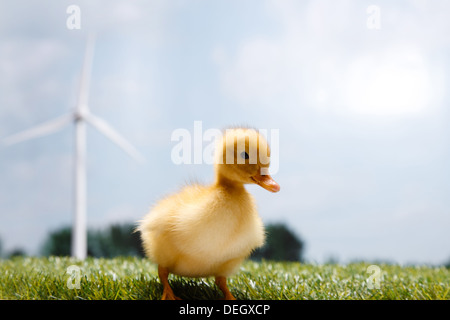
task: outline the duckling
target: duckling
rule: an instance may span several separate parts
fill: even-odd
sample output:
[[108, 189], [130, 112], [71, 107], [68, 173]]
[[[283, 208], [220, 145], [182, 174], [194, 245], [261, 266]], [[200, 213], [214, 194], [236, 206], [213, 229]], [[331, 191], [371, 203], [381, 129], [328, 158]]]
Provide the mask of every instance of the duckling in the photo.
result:
[[240, 265], [255, 249], [263, 245], [265, 238], [264, 226], [258, 214], [254, 197], [245, 189], [244, 184], [256, 184], [271, 192], [278, 192], [280, 187], [269, 174], [270, 150], [268, 143], [256, 130], [245, 128], [227, 129], [217, 141], [214, 159], [215, 181], [210, 185], [191, 184], [186, 186], [179, 191], [160, 200], [140, 222], [137, 228], [140, 233], [145, 253], [149, 259], [158, 264], [158, 274], [163, 287], [162, 300], [178, 300], [168, 282], [169, 273], [189, 277], [215, 277], [215, 282], [227, 300], [235, 300], [226, 283], [226, 278], [236, 272]]

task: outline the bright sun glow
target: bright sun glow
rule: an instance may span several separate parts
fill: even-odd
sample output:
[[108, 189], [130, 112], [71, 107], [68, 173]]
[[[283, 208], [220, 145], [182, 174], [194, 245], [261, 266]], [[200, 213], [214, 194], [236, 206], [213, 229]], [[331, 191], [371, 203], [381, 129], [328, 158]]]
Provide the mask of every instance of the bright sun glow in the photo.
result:
[[422, 112], [425, 108], [429, 106], [432, 98], [430, 81], [427, 69], [418, 55], [395, 55], [389, 59], [375, 59], [371, 57], [361, 59], [352, 64], [349, 70], [346, 86], [346, 95], [345, 99], [349, 107], [353, 112], [366, 114], [381, 115], [393, 115], [416, 114]]

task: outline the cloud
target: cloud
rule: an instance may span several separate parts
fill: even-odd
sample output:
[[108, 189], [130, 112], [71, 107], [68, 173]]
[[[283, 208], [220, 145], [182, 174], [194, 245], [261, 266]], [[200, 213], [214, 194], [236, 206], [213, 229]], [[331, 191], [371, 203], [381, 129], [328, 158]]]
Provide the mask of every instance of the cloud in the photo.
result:
[[[366, 28], [367, 4], [357, 1], [255, 1], [243, 6], [238, 2], [225, 1], [217, 7], [199, 0], [194, 8], [186, 1], [77, 1], [81, 11], [81, 31], [71, 31], [66, 28], [66, 7], [73, 2], [40, 1], [29, 4], [19, 0], [0, 3], [0, 23], [3, 40], [0, 44], [0, 137], [61, 114], [71, 107], [75, 99], [87, 31], [98, 31], [90, 100], [92, 111], [110, 123], [142, 151], [147, 150], [149, 164], [145, 169], [139, 168], [101, 135], [89, 132], [89, 222], [97, 226], [106, 221], [121, 221], [144, 213], [148, 205], [166, 190], [172, 190], [188, 170], [202, 172], [200, 167], [178, 167], [170, 162], [170, 132], [177, 127], [187, 127], [194, 119], [221, 125], [226, 121], [251, 120], [258, 128], [280, 128], [280, 169], [274, 178], [281, 184], [281, 193], [272, 196], [257, 186], [249, 188], [255, 196], [264, 219], [285, 219], [304, 235], [312, 256], [335, 252], [343, 258], [362, 252], [368, 256], [380, 253], [399, 238], [396, 227], [405, 238], [427, 221], [428, 237], [435, 229], [441, 234], [447, 199], [432, 193], [445, 186], [446, 164], [441, 158], [447, 154], [445, 116], [435, 121], [429, 113], [424, 117], [392, 119], [389, 115], [377, 117], [350, 116], [349, 100], [353, 99], [353, 107], [363, 100], [363, 93], [352, 94], [360, 86], [366, 90], [377, 78], [377, 70], [400, 70], [395, 82], [406, 80], [411, 73], [402, 70], [419, 70], [412, 79], [424, 74], [435, 91], [435, 84], [442, 84], [448, 63], [445, 33], [447, 2], [438, 2], [436, 6], [423, 1], [405, 1], [399, 4], [380, 0], [381, 30], [377, 33]], [[47, 229], [70, 223], [71, 201], [71, 174], [69, 132], [2, 151], [0, 197], [2, 214], [0, 235], [9, 248], [14, 243], [29, 248], [33, 239], [40, 239]], [[240, 14], [232, 21], [211, 18], [223, 8]], [[398, 191], [417, 181], [424, 186], [402, 196]], [[366, 231], [371, 222], [382, 228], [384, 223], [390, 223], [380, 239], [376, 230]], [[424, 82], [412, 82], [401, 91], [415, 90]], [[216, 69], [202, 54], [211, 51]], [[211, 8], [216, 9], [206, 20], [197, 16], [210, 13]], [[433, 210], [432, 219], [426, 220], [427, 209]], [[205, 169], [205, 180], [211, 177], [211, 169]], [[427, 189], [434, 190], [425, 196], [420, 194]], [[412, 54], [410, 62], [401, 59]], [[394, 251], [405, 251], [399, 244]], [[437, 77], [436, 68], [444, 69]], [[209, 29], [203, 33], [206, 21]]]
[[271, 16], [278, 21], [281, 27], [277, 34], [259, 34], [244, 40], [233, 55], [220, 45], [213, 51], [213, 56], [220, 69], [222, 86], [224, 93], [243, 103], [255, 102], [272, 104], [278, 100], [286, 101], [286, 96], [297, 103], [308, 100], [308, 90], [319, 80], [316, 76], [318, 64], [330, 64], [341, 56], [336, 50], [336, 46], [342, 38], [341, 30], [347, 30], [349, 23], [349, 2], [339, 4], [321, 1], [304, 3], [292, 1], [267, 1], [266, 7]]
[[[424, 18], [414, 7], [380, 4], [383, 25], [380, 31], [369, 30], [366, 26], [367, 14], [365, 4], [354, 1], [333, 2], [324, 0], [300, 3], [293, 1], [266, 1], [266, 8], [271, 16], [278, 21], [281, 26], [277, 34], [258, 34], [244, 39], [234, 53], [219, 43], [211, 54], [219, 68], [222, 91], [225, 95], [245, 105], [252, 104], [283, 107], [292, 110], [294, 106], [310, 107], [317, 111], [334, 112], [345, 114], [360, 113], [390, 115], [428, 111], [427, 107], [431, 104], [440, 103], [444, 92], [443, 61], [433, 59], [434, 50], [441, 50], [446, 40], [438, 36], [448, 23], [440, 18], [438, 8], [427, 6], [427, 14]], [[437, 14], [439, 18], [431, 24], [421, 24]], [[416, 6], [424, 6], [422, 2], [417, 2]], [[401, 18], [401, 24], [394, 17]]]
[[221, 66], [221, 79], [224, 90], [226, 93], [244, 103], [249, 102], [262, 102], [273, 98], [284, 91], [284, 83], [283, 78], [288, 70], [283, 64], [284, 56], [280, 47], [274, 43], [263, 38], [249, 40], [241, 46], [235, 60], [231, 63]]
[[435, 108], [442, 100], [442, 79], [439, 74], [435, 74], [416, 47], [403, 48], [399, 47], [392, 47], [381, 53], [374, 53], [363, 55], [349, 64], [347, 73], [343, 78], [344, 85], [338, 87], [342, 89], [341, 99], [350, 111], [361, 114], [378, 115], [388, 115], [392, 116], [422, 114]]
[[51, 97], [61, 91], [61, 85], [50, 71], [67, 56], [68, 50], [57, 40], [50, 39], [38, 40], [26, 40], [18, 38], [7, 38], [0, 43], [0, 104], [2, 107], [2, 113], [0, 117], [5, 119], [18, 118], [22, 118], [26, 121], [29, 116], [27, 111], [35, 109], [43, 99]]

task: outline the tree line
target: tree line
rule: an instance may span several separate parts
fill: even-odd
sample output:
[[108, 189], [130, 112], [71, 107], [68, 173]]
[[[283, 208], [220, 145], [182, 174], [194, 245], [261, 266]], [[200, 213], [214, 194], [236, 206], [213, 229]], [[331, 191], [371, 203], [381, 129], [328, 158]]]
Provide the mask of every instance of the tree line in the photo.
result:
[[[144, 257], [144, 252], [139, 232], [135, 232], [135, 225], [131, 223], [125, 223], [121, 224], [114, 224], [102, 229], [88, 229], [88, 256], [93, 257], [97, 257], [112, 258], [118, 256], [135, 256]], [[264, 259], [268, 260], [289, 261], [303, 261], [303, 254], [304, 244], [302, 240], [284, 224], [279, 223], [266, 225], [266, 242], [264, 246], [254, 251], [250, 258], [254, 260], [259, 260]], [[50, 232], [47, 236], [40, 250], [40, 254], [44, 256], [70, 256], [71, 236], [72, 231], [70, 227], [63, 227]], [[17, 255], [26, 255], [23, 250], [17, 249], [4, 256], [9, 257]], [[0, 257], [2, 256], [1, 245], [0, 241]]]

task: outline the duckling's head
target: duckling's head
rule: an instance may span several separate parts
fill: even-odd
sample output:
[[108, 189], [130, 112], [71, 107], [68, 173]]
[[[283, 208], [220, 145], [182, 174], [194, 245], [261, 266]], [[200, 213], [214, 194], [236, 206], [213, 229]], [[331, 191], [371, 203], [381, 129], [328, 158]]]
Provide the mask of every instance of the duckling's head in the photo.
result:
[[218, 183], [227, 184], [233, 183], [236, 184], [247, 184], [252, 183], [257, 184], [269, 191], [276, 192], [280, 191], [280, 186], [272, 178], [269, 174], [270, 156], [270, 149], [266, 139], [255, 130], [246, 128], [225, 129], [216, 146], [215, 160], [216, 179]]

